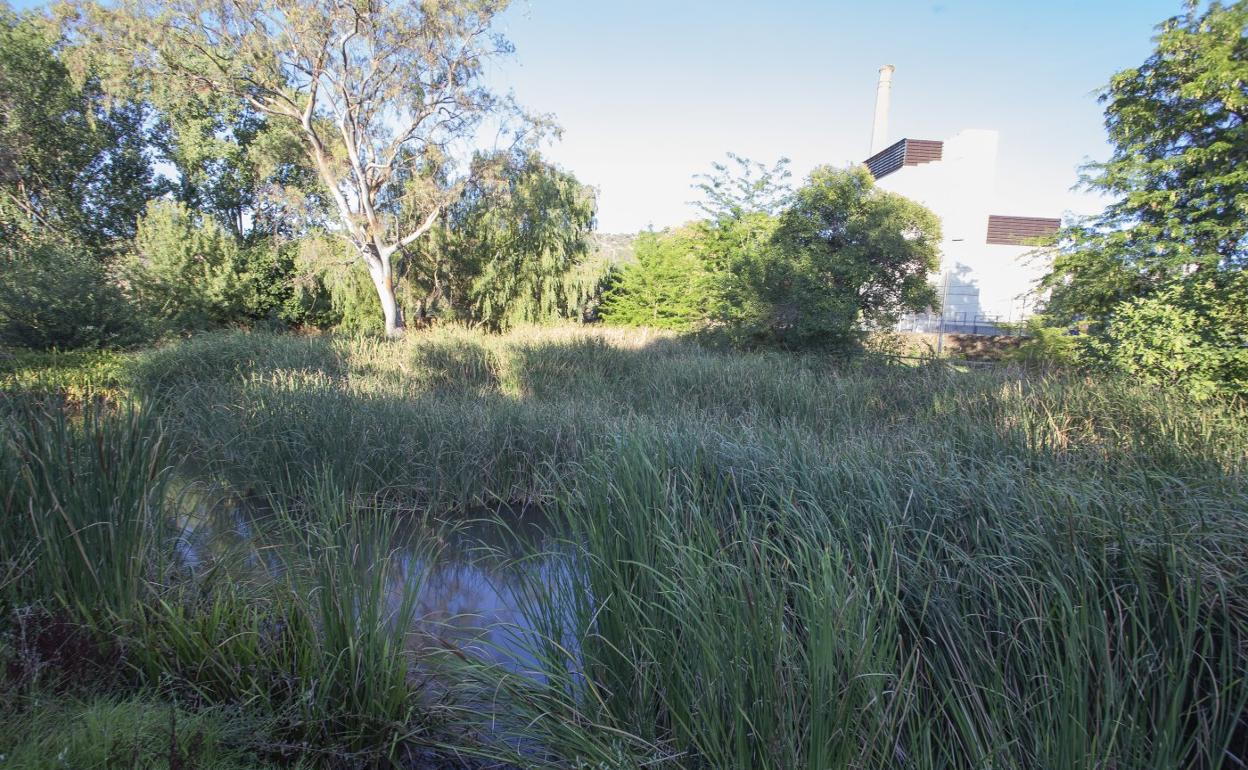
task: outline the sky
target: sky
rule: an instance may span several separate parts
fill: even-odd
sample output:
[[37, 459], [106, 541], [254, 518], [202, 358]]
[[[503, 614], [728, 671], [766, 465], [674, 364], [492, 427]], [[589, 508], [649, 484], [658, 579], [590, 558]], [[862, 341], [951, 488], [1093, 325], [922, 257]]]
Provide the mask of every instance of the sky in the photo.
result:
[[945, 139], [965, 127], [999, 130], [998, 211], [1035, 217], [1093, 213], [1105, 202], [1095, 195], [1072, 191], [1081, 163], [1109, 157], [1097, 91], [1116, 71], [1142, 63], [1151, 51], [1155, 25], [1180, 11], [1180, 0], [738, 0], [515, 0], [498, 25], [516, 47], [515, 54], [497, 65], [490, 78], [531, 110], [554, 114], [564, 131], [561, 141], [546, 149], [547, 156], [599, 191], [599, 231], [626, 232], [677, 225], [694, 217], [692, 179], [729, 151], [767, 163], [788, 156], [797, 180], [819, 164], [843, 165], [864, 160], [868, 153], [878, 68], [885, 63], [895, 67], [889, 138]]
[[[515, 54], [493, 64], [489, 81], [532, 111], [553, 114], [564, 131], [561, 141], [545, 148], [546, 156], [598, 190], [600, 232], [627, 232], [677, 225], [697, 216], [693, 178], [730, 152], [768, 163], [787, 156], [797, 181], [820, 164], [847, 165], [867, 158], [879, 66], [895, 65], [889, 138], [944, 139], [967, 127], [1000, 131], [996, 209], [1002, 213], [1042, 217], [1094, 213], [1106, 202], [1096, 194], [1074, 190], [1080, 164], [1109, 157], [1097, 92], [1117, 70], [1140, 64], [1151, 52], [1155, 25], [1180, 11], [1181, 0], [668, 0], [514, 0], [497, 25], [515, 46]], [[17, 8], [41, 5], [40, 0], [15, 0]]]

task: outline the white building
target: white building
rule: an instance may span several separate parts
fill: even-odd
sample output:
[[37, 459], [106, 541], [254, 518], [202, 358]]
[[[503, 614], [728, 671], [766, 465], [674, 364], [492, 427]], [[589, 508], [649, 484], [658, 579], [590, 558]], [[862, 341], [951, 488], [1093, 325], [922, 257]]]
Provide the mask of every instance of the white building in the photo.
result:
[[[943, 141], [904, 138], [888, 145], [887, 128], [893, 66], [884, 66], [880, 71], [871, 154], [865, 162], [881, 187], [924, 204], [941, 219], [943, 239], [941, 271], [932, 278], [942, 299], [945, 331], [997, 333], [997, 324], [1021, 321], [1033, 312], [1031, 291], [1047, 267], [1033, 251], [1034, 239], [1052, 235], [1060, 224], [1060, 219], [1001, 214], [995, 196], [996, 171], [999, 137], [995, 130], [966, 129]], [[940, 314], [907, 319], [905, 328], [934, 332], [941, 323]]]

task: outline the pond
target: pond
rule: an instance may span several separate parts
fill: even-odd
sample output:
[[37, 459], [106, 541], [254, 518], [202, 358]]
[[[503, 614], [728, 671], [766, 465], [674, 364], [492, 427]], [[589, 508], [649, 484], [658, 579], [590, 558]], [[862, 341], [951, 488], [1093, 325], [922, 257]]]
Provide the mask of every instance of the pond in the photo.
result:
[[[399, 517], [385, 555], [387, 601], [396, 614], [408, 591], [414, 591], [416, 608], [410, 643], [416, 651], [441, 649], [478, 660], [500, 664], [514, 672], [537, 676], [530, 650], [538, 635], [521, 608], [526, 594], [563, 560], [551, 535], [546, 515], [539, 507], [503, 505], [493, 509], [478, 508], [455, 515], [453, 521], [436, 521], [412, 511], [387, 513]], [[224, 569], [234, 581], [282, 581], [313, 558], [307, 543], [281, 533], [288, 528], [265, 503], [219, 492], [201, 495], [178, 522], [180, 534], [177, 547], [179, 562], [193, 574]]]

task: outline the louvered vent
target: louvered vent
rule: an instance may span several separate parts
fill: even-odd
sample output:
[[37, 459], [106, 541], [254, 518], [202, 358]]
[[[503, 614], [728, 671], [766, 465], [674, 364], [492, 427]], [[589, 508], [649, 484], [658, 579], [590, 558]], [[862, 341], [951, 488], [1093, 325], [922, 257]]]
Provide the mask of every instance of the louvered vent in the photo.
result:
[[902, 139], [867, 159], [865, 163], [875, 178], [879, 179], [904, 167], [942, 160], [944, 142], [932, 140], [922, 140]]
[[1060, 226], [1060, 219], [1050, 218], [991, 215], [988, 222], [986, 243], [998, 245], [1030, 245], [1040, 240], [1049, 238], [1056, 234]]

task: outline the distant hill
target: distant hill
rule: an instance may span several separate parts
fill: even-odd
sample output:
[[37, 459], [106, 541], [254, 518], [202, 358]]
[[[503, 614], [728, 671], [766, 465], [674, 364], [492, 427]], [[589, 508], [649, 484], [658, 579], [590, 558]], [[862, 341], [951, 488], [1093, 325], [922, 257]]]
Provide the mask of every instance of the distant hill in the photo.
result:
[[589, 261], [607, 266], [616, 266], [632, 261], [634, 257], [633, 244], [636, 237], [636, 233], [592, 233], [590, 237], [590, 254]]

